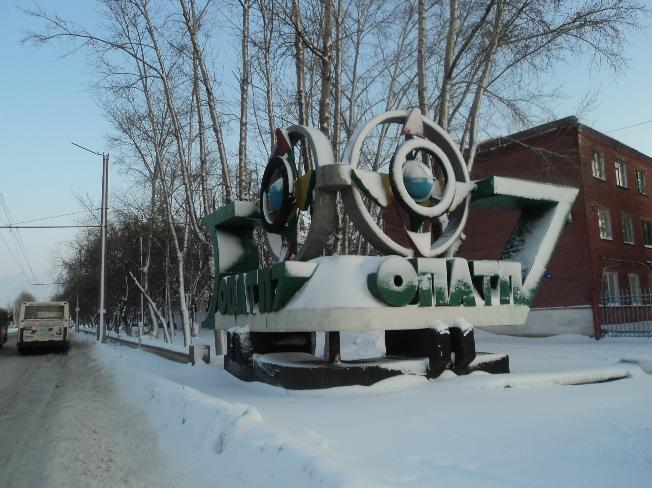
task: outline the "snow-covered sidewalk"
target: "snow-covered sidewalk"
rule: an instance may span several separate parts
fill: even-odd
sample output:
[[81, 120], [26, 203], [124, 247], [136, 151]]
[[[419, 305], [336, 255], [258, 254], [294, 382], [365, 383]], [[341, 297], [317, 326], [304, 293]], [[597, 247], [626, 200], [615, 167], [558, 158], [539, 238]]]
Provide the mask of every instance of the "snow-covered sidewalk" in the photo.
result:
[[[477, 350], [510, 354], [512, 374], [493, 376], [481, 373], [456, 378], [452, 373], [430, 381], [420, 377], [396, 377], [370, 387], [348, 387], [317, 391], [289, 391], [257, 383], [243, 383], [225, 372], [220, 361], [199, 366], [180, 365], [129, 348], [105, 344], [94, 348], [98, 360], [115, 377], [120, 394], [144, 413], [159, 433], [160, 445], [187, 466], [215, 480], [215, 486], [238, 487], [376, 486], [535, 487], [563, 486], [584, 487], [648, 487], [652, 463], [652, 424], [649, 411], [652, 404], [652, 377], [634, 362], [652, 363], [652, 339], [607, 339], [599, 342], [581, 336], [561, 336], [543, 339], [503, 337], [477, 331]], [[629, 376], [626, 380], [578, 386], [562, 386], [569, 379], [595, 379], [615, 373]], [[372, 347], [376, 344], [374, 337], [355, 342]]]

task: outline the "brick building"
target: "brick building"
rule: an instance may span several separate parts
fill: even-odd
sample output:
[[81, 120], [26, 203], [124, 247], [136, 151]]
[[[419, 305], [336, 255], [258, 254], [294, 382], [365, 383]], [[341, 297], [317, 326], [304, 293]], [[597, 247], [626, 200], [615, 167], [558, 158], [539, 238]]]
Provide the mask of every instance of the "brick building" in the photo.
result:
[[[488, 141], [480, 146], [472, 173], [474, 181], [492, 175], [513, 177], [572, 186], [580, 189], [567, 225], [550, 262], [528, 320], [519, 333], [538, 335], [569, 332], [599, 335], [600, 308], [598, 304], [604, 295], [615, 297], [623, 293], [630, 293], [635, 301], [641, 290], [652, 287], [652, 207], [648, 193], [648, 183], [652, 178], [652, 158], [568, 117], [502, 138]], [[518, 217], [516, 211], [472, 208], [465, 231], [467, 237], [458, 254], [468, 259], [497, 259]]]

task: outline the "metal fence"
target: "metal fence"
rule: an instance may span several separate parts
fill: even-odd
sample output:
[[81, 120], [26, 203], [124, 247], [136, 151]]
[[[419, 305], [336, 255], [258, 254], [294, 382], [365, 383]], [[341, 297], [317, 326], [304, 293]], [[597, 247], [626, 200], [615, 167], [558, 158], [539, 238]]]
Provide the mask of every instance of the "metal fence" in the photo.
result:
[[599, 304], [601, 331], [602, 337], [652, 337], [652, 290], [645, 290], [638, 293], [625, 293], [613, 295], [604, 295]]

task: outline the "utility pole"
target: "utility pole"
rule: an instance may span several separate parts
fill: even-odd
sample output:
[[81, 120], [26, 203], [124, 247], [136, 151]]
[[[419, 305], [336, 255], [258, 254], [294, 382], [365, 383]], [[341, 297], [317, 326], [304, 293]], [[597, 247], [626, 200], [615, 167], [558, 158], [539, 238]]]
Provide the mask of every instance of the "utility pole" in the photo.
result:
[[105, 274], [106, 262], [106, 236], [107, 224], [108, 202], [108, 187], [109, 153], [102, 154], [103, 162], [102, 195], [101, 244], [101, 258], [100, 281], [99, 326], [97, 332], [97, 339], [101, 342], [105, 341], [106, 328], [105, 317], [106, 312], [105, 303], [105, 292], [106, 278]]
[[79, 249], [78, 256], [78, 266], [77, 281], [76, 304], [75, 313], [76, 311], [75, 326], [75, 332], [78, 333], [79, 331], [79, 296], [80, 282], [81, 260], [81, 249]]
[[[139, 337], [142, 337], [144, 330], [144, 296], [141, 290], [140, 297], [140, 305], [141, 319], [139, 325]], [[143, 240], [141, 235], [140, 237], [140, 280], [141, 286], [143, 283]]]
[[101, 156], [103, 161], [102, 180], [101, 230], [101, 252], [100, 275], [99, 324], [97, 331], [97, 341], [105, 342], [106, 329], [105, 318], [106, 311], [105, 304], [105, 287], [106, 281], [105, 277], [106, 259], [106, 235], [108, 207], [108, 185], [109, 157], [109, 153], [101, 153], [89, 149], [76, 143], [72, 142], [73, 145], [93, 154]]

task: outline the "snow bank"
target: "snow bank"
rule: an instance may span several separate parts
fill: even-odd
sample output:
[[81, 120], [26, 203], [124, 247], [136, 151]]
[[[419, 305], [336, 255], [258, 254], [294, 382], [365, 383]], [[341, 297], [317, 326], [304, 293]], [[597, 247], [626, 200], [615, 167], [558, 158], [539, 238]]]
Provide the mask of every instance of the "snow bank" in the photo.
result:
[[[343, 487], [388, 486], [406, 488], [448, 486], [463, 488], [522, 486], [627, 487], [648, 486], [652, 462], [649, 406], [652, 402], [652, 377], [631, 361], [647, 364], [652, 361], [652, 339], [597, 340], [570, 335], [547, 338], [512, 338], [475, 330], [478, 351], [510, 354], [511, 375], [475, 374], [460, 378], [448, 371], [435, 381], [416, 376], [393, 377], [370, 387], [348, 387], [309, 391], [288, 391], [267, 385], [241, 382], [224, 371], [220, 363], [196, 366], [182, 365], [130, 348], [105, 344], [95, 347], [98, 360], [115, 378], [121, 396], [136, 407], [159, 433], [159, 444], [188, 468], [205, 474], [220, 487]], [[382, 338], [369, 334], [357, 344], [373, 351]], [[578, 386], [565, 385], [611, 378], [615, 375], [628, 376], [624, 380]]]
[[[224, 400], [139, 368], [131, 368], [124, 374], [115, 371], [116, 362], [131, 362], [132, 357], [122, 348], [99, 344], [95, 354], [106, 369], [114, 375], [118, 389], [127, 401], [138, 406], [149, 422], [159, 432], [160, 446], [171, 450], [171, 455], [188, 468], [208, 472], [218, 487], [269, 487], [314, 486], [352, 488], [376, 487], [384, 485], [366, 479], [351, 469], [339, 465], [326, 455], [331, 448], [323, 438], [314, 432], [301, 439], [275, 429], [265, 422], [260, 411], [252, 405]], [[158, 358], [152, 358], [152, 362], [159, 362]], [[186, 369], [192, 366], [179, 366]]]
[[623, 365], [592, 369], [563, 372], [515, 375], [494, 375], [489, 378], [481, 378], [482, 373], [459, 379], [465, 386], [480, 389], [552, 386], [556, 385], [564, 386], [594, 384], [630, 378], [642, 374], [641, 367], [637, 366], [632, 367]]

